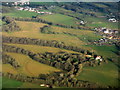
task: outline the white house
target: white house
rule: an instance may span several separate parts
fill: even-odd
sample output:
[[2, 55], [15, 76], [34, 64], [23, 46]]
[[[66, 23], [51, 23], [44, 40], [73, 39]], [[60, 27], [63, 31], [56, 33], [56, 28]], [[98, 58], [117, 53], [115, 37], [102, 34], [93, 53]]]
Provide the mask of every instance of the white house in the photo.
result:
[[102, 31], [106, 34], [110, 33], [109, 32], [109, 30], [107, 29], [104, 31]]
[[80, 24], [84, 25], [86, 23], [84, 21], [80, 21]]
[[99, 60], [102, 61], [102, 57], [101, 56], [97, 56], [95, 59], [95, 60]]
[[19, 5], [17, 4], [21, 5], [28, 4], [29, 6], [29, 1], [31, 0], [19, 0], [15, 2], [14, 1], [14, 5]]
[[42, 85], [42, 87], [46, 85], [44, 84], [40, 84], [41, 87]]
[[117, 22], [118, 21], [114, 18], [111, 18], [107, 21], [113, 22]]

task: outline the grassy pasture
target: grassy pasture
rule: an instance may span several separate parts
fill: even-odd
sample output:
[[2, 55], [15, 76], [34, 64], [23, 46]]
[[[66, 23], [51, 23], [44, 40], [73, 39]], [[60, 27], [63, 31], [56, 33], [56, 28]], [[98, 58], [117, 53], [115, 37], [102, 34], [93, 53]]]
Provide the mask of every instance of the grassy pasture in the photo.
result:
[[79, 30], [75, 29], [77, 30], [73, 29], [67, 29], [59, 27], [52, 26], [53, 30], [52, 31], [61, 33], [65, 32], [77, 35], [77, 37], [80, 37], [82, 41], [86, 41], [82, 39], [86, 38], [84, 39], [89, 40], [87, 39], [91, 40], [97, 40], [103, 37], [99, 35], [97, 35], [93, 32], [95, 31], [85, 30]]
[[[5, 88], [43, 88], [38, 85], [31, 83], [26, 82], [22, 82], [12, 79], [6, 78], [8, 77], [2, 77], [2, 87]], [[0, 76], [0, 78], [1, 78], [1, 77]]]
[[88, 16], [83, 19], [88, 22], [86, 25], [86, 26], [93, 27], [106, 27], [112, 29], [117, 29], [118, 31], [118, 23], [117, 22], [115, 23], [110, 22], [105, 18], [97, 18]]
[[5, 14], [5, 16], [18, 17], [30, 17], [38, 15], [36, 12], [23, 11], [13, 10], [15, 11], [13, 11], [9, 13], [3, 13], [3, 17]]
[[96, 83], [103, 85], [118, 86], [118, 79], [117, 81], [118, 77], [118, 69], [116, 65], [113, 64], [115, 63], [109, 62], [107, 63], [109, 64], [102, 64], [101, 66], [91, 67], [84, 67], [83, 70], [77, 78], [81, 80], [85, 80]]
[[15, 80], [4, 77], [2, 77], [2, 88], [17, 88], [21, 86], [22, 86], [23, 82], [22, 82]]
[[[100, 65], [102, 66], [90, 67], [84, 67], [82, 72], [78, 77], [78, 79], [91, 81], [92, 82], [96, 82], [102, 85], [104, 85], [117, 86], [118, 84], [118, 79], [117, 81], [118, 77], [118, 67], [112, 62], [108, 61], [108, 63], [106, 64]], [[114, 46], [92, 46], [88, 45], [90, 46], [84, 46], [87, 47], [91, 47], [95, 52], [96, 50], [96, 53], [105, 57], [106, 58], [112, 58], [118, 60], [119, 58], [119, 56], [114, 53], [118, 51], [116, 47]]]
[[21, 27], [21, 31], [8, 33], [7, 32], [3, 32], [2, 35], [8, 36], [12, 36], [13, 38], [13, 36], [18, 37], [25, 37], [34, 38], [46, 40], [56, 40], [61, 42], [65, 42], [66, 45], [70, 45], [77, 46], [82, 45], [85, 43], [83, 42], [76, 37], [72, 37], [67, 35], [61, 34], [44, 34], [40, 32], [40, 27], [43, 27], [45, 24], [46, 26], [46, 24], [34, 22], [30, 22], [20, 21], [16, 21], [19, 26]]
[[118, 52], [117, 48], [114, 46], [97, 46], [87, 45], [84, 47], [90, 47], [96, 51], [96, 53], [98, 53], [100, 55], [104, 56], [106, 58], [112, 58], [117, 60], [119, 57], [116, 53], [117, 52]]
[[16, 61], [22, 66], [18, 69], [16, 69], [18, 73], [20, 73], [24, 75], [33, 76], [38, 76], [40, 74], [45, 74], [56, 71], [61, 71], [57, 69], [47, 65], [39, 63], [39, 62], [33, 60], [27, 56], [21, 54], [13, 53], [6, 53], [6, 54], [11, 56], [12, 57], [16, 59]]
[[48, 10], [53, 12], [60, 13], [64, 13], [62, 12], [66, 13], [70, 13], [68, 14], [72, 13], [76, 13], [70, 10], [67, 10], [58, 6], [57, 6], [54, 8]]
[[75, 23], [77, 20], [71, 17], [65, 15], [59, 14], [55, 14], [51, 15], [46, 15], [39, 17], [41, 18], [48, 21], [55, 23], [57, 23], [67, 25], [77, 25]]

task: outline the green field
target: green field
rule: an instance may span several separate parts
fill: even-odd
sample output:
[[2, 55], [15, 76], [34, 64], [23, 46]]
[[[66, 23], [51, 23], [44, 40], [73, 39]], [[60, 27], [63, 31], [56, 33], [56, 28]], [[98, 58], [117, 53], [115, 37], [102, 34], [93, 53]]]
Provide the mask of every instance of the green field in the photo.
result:
[[[61, 27], [51, 26], [52, 29], [51, 29], [51, 31], [58, 32], [60, 33], [63, 34], [64, 31], [66, 33], [74, 34], [78, 36], [73, 36], [73, 37], [79, 37], [81, 41], [83, 41], [83, 43], [87, 42], [87, 40], [97, 40], [102, 38], [102, 36], [99, 35], [94, 33], [94, 31], [90, 31], [90, 30], [80, 30], [79, 29], [77, 30], [77, 29], [66, 29], [66, 28], [61, 28]], [[71, 36], [72, 36], [72, 35]]]
[[2, 88], [14, 88], [12, 87], [16, 88], [20, 87], [23, 83], [19, 81], [11, 79], [4, 77], [2, 77]]
[[117, 22], [115, 23], [110, 22], [105, 18], [100, 18], [90, 17], [88, 16], [84, 18], [85, 22], [86, 20], [87, 22], [86, 26], [93, 27], [106, 27], [110, 29], [117, 29], [118, 31], [118, 23]]
[[79, 21], [71, 17], [65, 15], [59, 14], [54, 14], [52, 15], [46, 15], [39, 17], [41, 18], [48, 21], [55, 23], [57, 23], [67, 25], [76, 25], [76, 23], [74, 22]]
[[100, 66], [92, 67], [84, 67], [83, 70], [77, 78], [81, 80], [84, 80], [96, 83], [103, 85], [118, 86], [118, 69], [116, 65], [113, 64], [115, 63], [109, 62], [107, 63], [109, 64], [104, 64]]
[[[12, 79], [10, 79], [6, 77], [2, 77], [2, 88], [43, 88], [38, 85], [32, 83], [22, 82]], [[1, 78], [1, 77], [0, 76], [0, 78]]]
[[3, 13], [3, 17], [5, 14], [5, 16], [18, 17], [31, 17], [31, 19], [33, 15], [34, 16], [39, 15], [35, 12], [23, 11], [13, 10], [15, 11], [13, 11], [9, 13]]
[[[90, 67], [84, 67], [83, 70], [78, 77], [78, 79], [83, 80], [85, 80], [93, 82], [97, 82], [99, 84], [104, 85], [117, 86], [118, 84], [118, 68], [115, 63], [108, 61], [108, 63], [106, 64], [100, 65], [102, 66]], [[90, 47], [94, 50], [95, 50], [96, 53], [106, 58], [112, 58], [114, 60], [118, 60], [120, 57], [120, 56], [116, 55], [115, 51], [116, 52], [118, 52], [117, 48], [114, 46], [97, 46], [87, 45], [84, 47]]]
[[104, 56], [106, 58], [112, 58], [117, 60], [120, 56], [119, 57], [116, 53], [118, 52], [118, 49], [114, 46], [97, 46], [87, 45], [84, 47], [90, 47], [96, 51], [97, 53], [98, 54]]

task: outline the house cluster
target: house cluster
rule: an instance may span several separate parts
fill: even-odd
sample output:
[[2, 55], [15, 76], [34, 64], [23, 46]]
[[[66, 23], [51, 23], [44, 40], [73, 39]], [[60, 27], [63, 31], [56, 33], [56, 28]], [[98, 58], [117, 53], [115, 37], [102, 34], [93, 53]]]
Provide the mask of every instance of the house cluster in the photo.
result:
[[45, 12], [41, 11], [41, 13], [38, 8], [34, 8], [27, 6], [25, 7], [14, 7], [18, 10], [25, 11], [35, 12], [41, 14], [54, 14], [51, 12]]
[[101, 28], [95, 28], [95, 31], [100, 32], [106, 34], [115, 34], [119, 33], [118, 30], [114, 30], [106, 28], [107, 27], [103, 27]]
[[97, 41], [94, 41], [94, 44], [102, 46], [100, 45], [108, 45], [109, 41], [110, 40], [106, 38], [102, 38]]
[[101, 63], [102, 61], [103, 60], [101, 56], [97, 56], [95, 59], [95, 60], [99, 60]]
[[91, 41], [91, 44], [100, 45], [100, 46], [103, 45], [113, 45], [118, 42], [120, 41], [120, 39], [119, 35], [116, 35], [119, 33], [118, 30], [114, 30], [108, 29], [105, 27], [101, 28], [95, 28], [95, 30], [98, 34], [102, 36], [104, 38], [102, 38], [98, 40], [94, 40], [92, 43]]
[[99, 39], [100, 40], [95, 40], [92, 42], [90, 43], [96, 45], [101, 45], [99, 46], [104, 45], [115, 45], [115, 43], [119, 43], [120, 41], [120, 37], [117, 35], [103, 35], [103, 38]]
[[17, 0], [17, 1], [10, 3], [11, 2], [6, 2], [6, 5], [10, 4], [14, 6], [21, 5], [29, 5], [30, 4], [30, 0]]

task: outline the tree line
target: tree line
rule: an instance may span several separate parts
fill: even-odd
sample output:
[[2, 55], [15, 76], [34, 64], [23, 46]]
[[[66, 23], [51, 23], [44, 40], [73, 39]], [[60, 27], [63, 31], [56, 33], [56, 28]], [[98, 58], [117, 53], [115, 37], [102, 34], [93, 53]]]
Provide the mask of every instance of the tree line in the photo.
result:
[[8, 55], [4, 53], [2, 53], [2, 63], [5, 64], [9, 64], [13, 66], [15, 68], [19, 68], [20, 66], [16, 60], [9, 55]]
[[[49, 65], [66, 71], [69, 73], [67, 73], [63, 71], [61, 76], [61, 74], [56, 76], [55, 78], [53, 75], [55, 73], [45, 75], [45, 74], [39, 76], [37, 80], [37, 78], [30, 77], [32, 78], [29, 77], [29, 80], [27, 77], [23, 77], [22, 75], [15, 76], [16, 78], [13, 79], [19, 80], [25, 82], [27, 82], [27, 80], [30, 82], [37, 82], [37, 83], [39, 82], [48, 84], [58, 86], [75, 87], [90, 87], [90, 82], [89, 84], [85, 82], [81, 82], [80, 80], [80, 82], [75, 79], [74, 79], [75, 81], [73, 82], [73, 78], [79, 75], [82, 70], [82, 63], [79, 61], [83, 60], [79, 58], [84, 58], [81, 55], [73, 53], [69, 53], [61, 52], [53, 54], [53, 53], [46, 52], [42, 54], [39, 53], [37, 54], [34, 53], [21, 48], [15, 47], [16, 46], [3, 45], [3, 51], [8, 52], [10, 52], [19, 53], [27, 55], [31, 58], [41, 63]], [[10, 74], [9, 78], [12, 78], [12, 76], [15, 77], [12, 75]], [[39, 80], [41, 81], [36, 81]], [[52, 77], [54, 78], [51, 78]], [[94, 84], [93, 85], [94, 87]]]
[[20, 21], [28, 21], [32, 22], [30, 21], [35, 22], [39, 22], [44, 23], [49, 25], [53, 25], [65, 28], [69, 28], [76, 29], [89, 30], [93, 30], [91, 28], [87, 27], [76, 26], [68, 25], [60, 24], [47, 21], [40, 18], [39, 15], [38, 16], [31, 18], [27, 18], [17, 17], [13, 17], [13, 19]]
[[[23, 54], [27, 55], [34, 60], [35, 60], [41, 63], [49, 65], [56, 68], [64, 70], [68, 72], [73, 68], [77, 69], [74, 67], [75, 60], [73, 63], [72, 58], [73, 58], [72, 55], [70, 60], [69, 56], [70, 58], [69, 54], [66, 56], [62, 56], [58, 54], [57, 55], [55, 54], [50, 53], [52, 54], [50, 54], [46, 52], [47, 53], [40, 54], [42, 53], [37, 54], [26, 50], [21, 48], [15, 47], [16, 46], [3, 45], [3, 51], [6, 52], [11, 52]], [[77, 63], [76, 64], [77, 66]]]
[[[94, 57], [93, 59], [84, 57], [84, 56], [80, 54], [70, 53], [63, 52], [53, 53], [48, 52], [42, 53], [37, 53], [37, 54], [30, 51], [26, 50], [22, 48], [17, 47], [9, 45], [4, 45], [3, 43], [3, 48], [2, 46], [4, 52], [11, 52], [23, 54], [28, 56], [34, 60], [36, 60], [36, 61], [41, 63], [46, 64], [53, 67], [64, 70], [70, 73], [70, 75], [71, 75], [75, 76], [79, 74], [82, 69], [82, 63], [85, 66], [95, 66], [100, 64], [96, 61], [95, 61]], [[85, 63], [86, 62], [88, 63]]]
[[46, 25], [42, 27], [41, 26], [40, 31], [41, 33], [50, 34], [55, 34], [57, 33], [49, 30], [53, 29], [48, 25]]
[[[76, 46], [69, 46], [64, 44], [66, 43], [62, 42], [59, 42], [55, 40], [47, 40], [35, 39], [24, 37], [23, 38], [19, 37], [9, 37], [3, 36], [2, 38], [2, 42], [5, 43], [11, 43], [26, 44], [37, 45], [44, 46], [48, 46], [58, 48], [69, 50], [81, 53], [83, 53], [83, 54], [87, 52], [87, 54], [91, 54], [93, 53], [87, 50], [82, 49]], [[94, 52], [95, 56], [96, 56], [96, 55]]]
[[[6, 77], [20, 81], [24, 82], [28, 82], [33, 83], [38, 85], [43, 84], [49, 85], [49, 88], [51, 88], [55, 86], [58, 87], [64, 87], [79, 88], [98, 88], [104, 87], [100, 85], [99, 85], [95, 83], [92, 83], [87, 81], [77, 80], [76, 78], [72, 78], [67, 74], [63, 72], [53, 72], [55, 73], [45, 74], [41, 74], [37, 77], [33, 77], [27, 76], [20, 74], [15, 75], [10, 73], [2, 73], [2, 76]], [[104, 88], [105, 87], [106, 87], [105, 85]]]
[[9, 37], [3, 36], [2, 38], [2, 42], [5, 43], [11, 43], [26, 44], [36, 45], [45, 46], [53, 47], [57, 48], [69, 50], [81, 53], [87, 55], [91, 55], [95, 58], [97, 56], [99, 56], [94, 52], [90, 52], [89, 50], [85, 50], [80, 48], [76, 46], [71, 46], [67, 45], [66, 46], [64, 42], [59, 42], [55, 40], [48, 40], [34, 39], [23, 37], [24, 38], [16, 37]]
[[3, 16], [5, 17], [2, 17], [2, 21], [6, 22], [6, 24], [2, 26], [2, 31], [8, 32], [19, 31], [22, 29], [16, 24], [15, 20], [7, 16]]
[[[11, 52], [23, 54], [28, 56], [34, 60], [35, 60], [41, 63], [46, 64], [59, 69], [66, 71], [69, 77], [70, 76], [72, 78], [76, 77], [76, 76], [80, 75], [81, 70], [82, 72], [82, 67], [85, 66], [94, 66], [99, 65], [104, 62], [104, 61], [100, 63], [99, 62], [95, 60], [95, 58], [97, 55], [86, 50], [82, 51], [82, 54], [70, 53], [63, 52], [53, 53], [48, 52], [42, 53], [37, 53], [37, 54], [19, 47], [8, 45], [4, 45], [3, 43], [3, 51], [6, 52]], [[37, 42], [37, 45], [43, 45], [43, 46], [48, 44], [46, 40], [44, 41], [45, 40], [35, 39], [26, 38], [12, 37], [7, 37], [3, 36], [3, 42], [7, 43], [11, 43], [28, 44], [35, 44], [35, 46]], [[75, 50], [74, 47], [71, 47], [73, 48], [69, 50], [75, 51], [80, 49], [76, 47], [75, 46]], [[84, 56], [85, 55], [87, 55], [88, 54], [93, 56], [93, 58], [89, 58]], [[64, 43], [60, 43], [56, 41], [51, 41], [53, 42], [49, 41], [52, 43], [57, 43], [65, 45]], [[81, 48], [80, 51], [76, 51], [79, 52], [81, 52]], [[39, 44], [38, 43], [39, 40]], [[51, 44], [50, 46], [52, 46]], [[58, 46], [57, 48], [59, 48]], [[43, 44], [40, 44], [41, 43]]]

